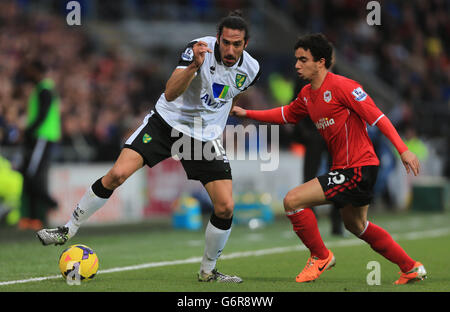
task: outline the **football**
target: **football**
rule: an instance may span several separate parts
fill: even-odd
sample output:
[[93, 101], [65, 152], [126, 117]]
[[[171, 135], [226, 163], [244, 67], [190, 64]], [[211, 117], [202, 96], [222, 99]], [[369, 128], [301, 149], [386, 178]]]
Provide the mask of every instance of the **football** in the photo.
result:
[[[63, 251], [59, 259], [59, 267], [62, 275], [65, 279], [69, 276], [74, 275], [75, 280], [79, 274], [79, 280], [86, 281], [92, 279], [96, 274], [98, 270], [99, 264], [98, 258], [96, 254], [93, 249], [87, 246], [81, 244], [77, 244], [71, 246]], [[78, 269], [78, 272], [75, 271]]]

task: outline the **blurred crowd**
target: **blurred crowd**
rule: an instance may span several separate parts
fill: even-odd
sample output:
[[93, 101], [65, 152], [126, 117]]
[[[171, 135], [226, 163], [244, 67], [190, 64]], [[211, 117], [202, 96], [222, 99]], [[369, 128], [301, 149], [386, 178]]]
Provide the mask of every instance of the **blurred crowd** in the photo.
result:
[[24, 74], [26, 67], [34, 61], [38, 60], [44, 64], [47, 69], [47, 76], [55, 81], [61, 102], [62, 139], [54, 157], [58, 159], [78, 161], [84, 159], [98, 161], [114, 160], [118, 154], [125, 132], [136, 125], [136, 120], [148, 111], [150, 103], [154, 103], [163, 87], [156, 64], [139, 64], [111, 49], [105, 50], [97, 46], [95, 41], [84, 32], [66, 25], [65, 20], [58, 16], [42, 13], [26, 14], [15, 1], [0, 1], [0, 145], [7, 146], [20, 144], [25, 123], [26, 108], [29, 95], [33, 87]]
[[[84, 160], [99, 161], [115, 160], [124, 139], [154, 104], [164, 88], [167, 74], [155, 63], [142, 63], [118, 53], [116, 49], [103, 47], [82, 28], [68, 27], [60, 14], [29, 12], [30, 0], [0, 1], [0, 146], [20, 145], [28, 97], [33, 86], [22, 75], [23, 69], [36, 58], [45, 64], [56, 83], [62, 105], [62, 141], [54, 155], [57, 160], [80, 161]], [[310, 32], [322, 32], [327, 35], [345, 59], [369, 74], [378, 76], [401, 95], [404, 100], [389, 114], [395, 125], [410, 124], [424, 136], [447, 136], [450, 98], [449, 19], [450, 3], [444, 0], [419, 0], [413, 1], [381, 0], [381, 25], [375, 27], [367, 25], [366, 18], [368, 11], [359, 1], [341, 0], [306, 1], [270, 0], [271, 4], [291, 16], [302, 30]], [[241, 7], [245, 10], [251, 5], [251, 1], [182, 0], [172, 1], [82, 1], [83, 6], [97, 5], [98, 18], [111, 21], [123, 18], [126, 12], [137, 14], [142, 18], [157, 19], [169, 18], [200, 19], [215, 22], [228, 11]], [[279, 75], [266, 73], [263, 86], [249, 89], [249, 96], [242, 99], [242, 106], [260, 108], [283, 104], [295, 95], [295, 81], [290, 81]], [[61, 11], [61, 1], [49, 1], [55, 12]], [[170, 16], [177, 13], [184, 12], [182, 16]], [[288, 136], [282, 136], [282, 140], [290, 140]], [[189, 6], [190, 10], [178, 10]], [[284, 147], [288, 142], [280, 142]], [[267, 98], [267, 92], [273, 97]]]
[[228, 14], [228, 12], [238, 9], [245, 10], [251, 6], [251, 0], [150, 0], [125, 0], [105, 1], [97, 0], [96, 4], [99, 14], [98, 18], [113, 21], [119, 21], [130, 16], [136, 17], [146, 20], [181, 20], [186, 22], [193, 21], [199, 21], [216, 23], [219, 19]]

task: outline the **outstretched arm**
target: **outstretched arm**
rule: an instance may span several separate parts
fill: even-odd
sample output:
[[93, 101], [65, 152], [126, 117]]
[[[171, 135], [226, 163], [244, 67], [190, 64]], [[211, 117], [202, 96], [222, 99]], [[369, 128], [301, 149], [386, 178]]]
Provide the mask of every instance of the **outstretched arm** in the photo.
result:
[[412, 171], [415, 176], [419, 175], [420, 168], [420, 164], [418, 159], [415, 154], [408, 150], [408, 148], [402, 140], [399, 135], [395, 128], [387, 117], [383, 116], [376, 124], [380, 130], [391, 142], [397, 150], [401, 158], [402, 163], [405, 167], [408, 174]]
[[237, 116], [235, 117], [245, 118], [247, 117], [246, 110], [240, 107], [235, 105], [236, 104], [233, 100], [233, 105], [231, 110], [230, 113], [231, 116]]
[[277, 124], [296, 123], [300, 120], [308, 115], [308, 113], [304, 104], [301, 96], [300, 95], [288, 105], [271, 109], [265, 110], [246, 110], [235, 105], [229, 114], [239, 117], [243, 117], [252, 119], [264, 122]]
[[247, 118], [269, 123], [282, 124], [287, 123], [283, 119], [282, 112], [282, 108], [277, 108], [266, 110], [246, 110], [238, 106], [234, 106], [229, 114], [239, 117], [243, 118]]

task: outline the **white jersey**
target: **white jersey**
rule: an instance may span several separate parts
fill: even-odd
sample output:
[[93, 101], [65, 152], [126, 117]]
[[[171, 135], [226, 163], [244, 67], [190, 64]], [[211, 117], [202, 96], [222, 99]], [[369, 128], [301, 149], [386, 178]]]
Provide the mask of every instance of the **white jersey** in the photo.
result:
[[177, 68], [184, 68], [193, 62], [193, 45], [199, 41], [204, 41], [214, 53], [206, 53], [204, 62], [197, 72], [191, 83], [183, 94], [173, 101], [167, 101], [163, 92], [156, 105], [156, 110], [169, 125], [177, 130], [198, 140], [205, 141], [216, 139], [223, 133], [232, 105], [233, 98], [255, 83], [259, 77], [260, 69], [259, 63], [245, 51], [235, 65], [228, 67], [222, 64], [218, 45], [215, 37], [209, 36], [193, 40], [188, 44], [181, 56]]

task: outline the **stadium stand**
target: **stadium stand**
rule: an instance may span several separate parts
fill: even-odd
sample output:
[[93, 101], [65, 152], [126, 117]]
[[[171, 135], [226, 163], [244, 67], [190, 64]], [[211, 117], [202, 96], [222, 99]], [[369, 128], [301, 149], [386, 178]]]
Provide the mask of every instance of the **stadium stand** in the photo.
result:
[[[446, 162], [445, 175], [449, 176], [448, 154], [449, 136], [448, 128], [450, 92], [449, 27], [449, 3], [441, 0], [423, 1], [407, 1], [387, 0], [382, 2], [382, 20], [380, 26], [368, 26], [366, 22], [367, 9], [356, 2], [343, 0], [305, 1], [268, 0], [265, 8], [253, 1], [209, 1], [205, 0], [151, 1], [81, 1], [84, 16], [98, 25], [114, 28], [131, 20], [158, 22], [177, 21], [213, 24], [230, 10], [239, 7], [248, 15], [256, 37], [265, 32], [266, 14], [262, 10], [274, 9], [304, 32], [324, 32], [338, 49], [341, 58], [361, 73], [377, 77], [395, 91], [401, 101], [389, 109], [389, 116], [401, 131], [412, 125], [419, 136], [435, 145], [438, 153]], [[167, 54], [176, 55], [177, 49], [172, 47], [142, 49], [152, 57], [137, 58], [129, 51], [125, 54], [120, 44], [106, 44], [100, 27], [68, 27], [65, 22], [62, 1], [10, 1], [0, 2], [0, 143], [6, 155], [9, 147], [17, 147], [21, 142], [27, 96], [31, 87], [21, 73], [23, 66], [33, 58], [38, 58], [50, 67], [60, 93], [62, 104], [63, 138], [53, 157], [59, 161], [106, 161], [115, 159], [128, 132], [142, 119], [142, 115], [153, 106], [163, 88], [171, 67], [158, 59]], [[289, 79], [296, 80], [290, 72], [293, 61], [284, 59], [292, 53], [290, 49], [279, 54], [266, 54], [260, 40], [255, 40], [256, 54], [264, 57], [261, 62], [266, 72], [260, 83], [242, 103], [247, 108], [279, 106], [269, 92], [269, 74], [276, 68]], [[288, 135], [282, 142], [282, 146], [288, 147], [292, 139]]]

